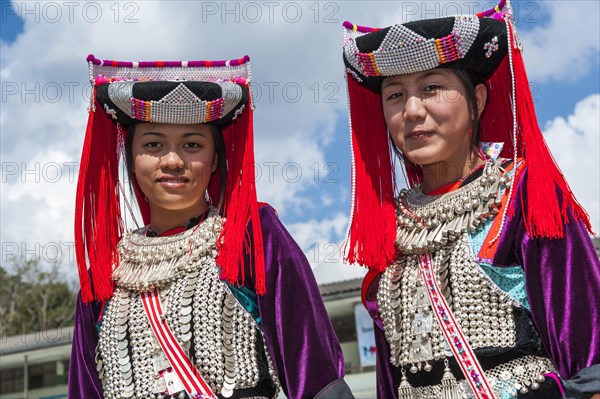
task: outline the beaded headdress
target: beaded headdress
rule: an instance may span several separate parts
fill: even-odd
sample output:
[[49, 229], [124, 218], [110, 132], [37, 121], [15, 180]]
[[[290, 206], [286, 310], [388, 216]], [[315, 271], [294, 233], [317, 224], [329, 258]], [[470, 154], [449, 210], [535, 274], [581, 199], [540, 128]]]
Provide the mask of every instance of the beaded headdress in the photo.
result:
[[[488, 92], [486, 107], [480, 119], [483, 142], [504, 142], [502, 156], [515, 160], [522, 156], [527, 163], [528, 177], [525, 188], [528, 199], [528, 208], [523, 210], [525, 224], [530, 237], [560, 238], [564, 236], [563, 225], [568, 221], [567, 208], [571, 208], [574, 218], [583, 220], [587, 227], [591, 229], [588, 216], [575, 198], [547, 147], [537, 122], [530, 89], [521, 54], [522, 50], [513, 22], [510, 4], [503, 0], [497, 7], [475, 15], [450, 17], [409, 22], [382, 29], [358, 26], [345, 21], [343, 54], [348, 89], [351, 135], [352, 163], [352, 182], [350, 222], [345, 244], [346, 258], [350, 263], [356, 263], [381, 271], [394, 261], [396, 254], [394, 243], [396, 236], [396, 223], [394, 201], [394, 183], [391, 148], [383, 113], [380, 86], [385, 77], [425, 71], [437, 68], [467, 69], [485, 81]], [[420, 168], [406, 168], [408, 183], [412, 185], [423, 180]], [[513, 215], [513, 193], [511, 184], [510, 202], [502, 216], [503, 220]]]
[[[253, 108], [249, 87], [251, 76], [248, 55], [240, 59], [221, 61], [178, 61], [128, 62], [98, 59], [91, 55], [87, 59], [89, 67], [89, 77], [93, 88], [78, 180], [75, 215], [75, 239], [82, 298], [86, 302], [94, 300], [104, 301], [110, 298], [113, 291], [112, 272], [119, 264], [117, 246], [124, 229], [120, 204], [123, 186], [119, 180], [119, 163], [128, 126], [144, 122], [178, 124], [209, 124], [218, 126], [225, 143], [226, 160], [227, 170], [222, 210], [225, 221], [217, 246], [217, 261], [223, 278], [233, 284], [244, 282], [244, 251], [253, 257], [256, 292], [262, 295], [265, 291], [263, 241], [258, 215], [254, 167], [253, 130]], [[149, 207], [134, 176], [132, 184], [144, 223], [149, 223]], [[219, 199], [219, 175], [213, 174], [209, 187], [209, 200]], [[246, 229], [252, 220], [252, 248], [248, 248]]]
[[[364, 85], [378, 92], [383, 77], [426, 71], [435, 68], [473, 69], [487, 79], [495, 69], [506, 53], [507, 48], [506, 44], [507, 36], [505, 24], [498, 20], [473, 16], [455, 16], [395, 25], [381, 29], [355, 26], [348, 22], [344, 23], [345, 32], [344, 61], [349, 71]], [[486, 51], [476, 51], [483, 48]]]

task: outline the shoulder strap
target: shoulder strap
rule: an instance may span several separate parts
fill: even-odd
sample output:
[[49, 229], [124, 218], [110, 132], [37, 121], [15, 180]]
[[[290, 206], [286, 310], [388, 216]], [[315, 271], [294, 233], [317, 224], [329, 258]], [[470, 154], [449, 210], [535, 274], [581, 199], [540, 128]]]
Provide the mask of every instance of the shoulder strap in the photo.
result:
[[494, 399], [493, 393], [480, 365], [462, 331], [459, 325], [456, 321], [449, 306], [439, 288], [433, 269], [433, 262], [430, 254], [418, 255], [418, 261], [422, 278], [425, 284], [434, 314], [437, 320], [453, 354], [477, 399]]
[[150, 325], [157, 339], [173, 370], [177, 375], [185, 390], [191, 398], [198, 399], [216, 399], [216, 395], [212, 391], [209, 386], [194, 366], [185, 352], [174, 336], [165, 319], [162, 317], [163, 313], [157, 288], [150, 292], [142, 292], [142, 298], [143, 306]]

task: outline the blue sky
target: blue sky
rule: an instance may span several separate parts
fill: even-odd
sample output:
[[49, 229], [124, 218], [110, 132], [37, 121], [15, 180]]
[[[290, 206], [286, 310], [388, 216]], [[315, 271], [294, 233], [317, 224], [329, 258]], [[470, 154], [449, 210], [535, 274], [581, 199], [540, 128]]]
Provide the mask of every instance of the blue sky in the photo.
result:
[[0, 0], [0, 5], [2, 12], [2, 17], [1, 22], [2, 26], [0, 34], [0, 39], [8, 43], [13, 42], [18, 34], [22, 32], [24, 23], [22, 19], [17, 15], [10, 1], [6, 0]]
[[[2, 106], [0, 113], [2, 172], [1, 217], [2, 264], [8, 254], [36, 256], [52, 260], [52, 248], [62, 251], [63, 262], [71, 258], [73, 199], [77, 167], [86, 121], [87, 66], [84, 58], [91, 52], [100, 58], [129, 60], [237, 58], [244, 54], [251, 55], [257, 108], [255, 114], [256, 158], [262, 174], [258, 184], [260, 198], [274, 204], [285, 224], [309, 257], [318, 280], [324, 282], [360, 276], [364, 271], [339, 264], [338, 248], [345, 232], [349, 205], [350, 161], [347, 110], [341, 57], [342, 23], [346, 19], [361, 25], [384, 26], [397, 22], [473, 10], [476, 2], [427, 1], [318, 2], [314, 1], [250, 2], [141, 1], [137, 2], [11, 2], [0, 0], [2, 8], [1, 52]], [[599, 146], [600, 124], [600, 6], [596, 0], [577, 1], [514, 2], [518, 28], [525, 47], [525, 57], [540, 125], [556, 158], [579, 198], [590, 212], [596, 232], [600, 230]], [[481, 7], [489, 7], [491, 2], [481, 2]]]

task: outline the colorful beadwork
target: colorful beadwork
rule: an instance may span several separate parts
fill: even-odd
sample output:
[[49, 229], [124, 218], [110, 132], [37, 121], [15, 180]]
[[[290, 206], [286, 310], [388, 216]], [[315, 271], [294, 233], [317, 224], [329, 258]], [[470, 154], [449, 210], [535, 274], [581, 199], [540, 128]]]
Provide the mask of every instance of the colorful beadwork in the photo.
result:
[[178, 67], [209, 67], [232, 66], [242, 65], [250, 61], [250, 57], [247, 55], [241, 58], [232, 60], [228, 60], [210, 61], [206, 60], [200, 61], [147, 61], [135, 62], [97, 59], [93, 54], [89, 54], [86, 61], [98, 66], [106, 66], [132, 68], [151, 68], [155, 67], [162, 68], [169, 67], [167, 68]]
[[220, 98], [216, 100], [206, 102], [206, 113], [205, 122], [213, 121], [219, 119], [222, 115], [224, 104], [224, 98]]
[[441, 64], [455, 61], [462, 58], [459, 52], [458, 47], [456, 43], [458, 40], [454, 33], [440, 39], [435, 39], [435, 42]]
[[132, 117], [135, 119], [146, 122], [150, 121], [151, 110], [151, 106], [152, 102], [150, 101], [144, 101], [133, 98], [131, 99], [132, 111]]
[[378, 68], [373, 55], [372, 53], [361, 53], [357, 55], [360, 57], [360, 58], [366, 73], [370, 76], [380, 76], [381, 74]]

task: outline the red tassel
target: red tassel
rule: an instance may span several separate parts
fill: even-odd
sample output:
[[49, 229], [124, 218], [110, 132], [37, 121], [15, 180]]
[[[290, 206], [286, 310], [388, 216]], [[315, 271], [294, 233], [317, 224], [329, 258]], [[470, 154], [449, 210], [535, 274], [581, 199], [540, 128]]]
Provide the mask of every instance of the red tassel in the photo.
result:
[[[528, 80], [520, 50], [511, 45], [515, 83], [517, 122], [517, 157], [524, 157], [528, 171], [526, 184], [527, 206], [522, 209], [523, 216], [528, 234], [532, 237], [564, 238], [564, 223], [568, 222], [566, 211], [570, 207], [576, 220], [582, 220], [591, 233], [589, 217], [572, 192], [548, 148], [538, 124]], [[486, 107], [481, 119], [482, 141], [503, 142], [504, 146], [501, 156], [512, 159], [514, 155], [512, 105], [511, 97], [512, 87], [510, 61], [507, 55], [487, 83], [488, 97]], [[510, 206], [507, 215], [510, 217], [514, 216], [514, 207]], [[516, 192], [515, 189], [509, 203], [513, 205]], [[514, 32], [510, 26], [512, 36]]]
[[[249, 238], [245, 234], [248, 223], [252, 221], [252, 234], [253, 238], [252, 247], [246, 250], [250, 254], [254, 276], [256, 293], [262, 296], [266, 291], [266, 286], [262, 230], [259, 217], [256, 193], [253, 135], [253, 117], [250, 102], [242, 114], [228, 126], [224, 128], [222, 133], [225, 143], [227, 162], [226, 190], [223, 207], [223, 214], [226, 219], [225, 224], [217, 244], [218, 255], [217, 262], [220, 267], [223, 278], [234, 284], [243, 284], [245, 279], [244, 266], [244, 253], [249, 244]], [[214, 184], [211, 180], [211, 194], [216, 193], [215, 186], [219, 186], [216, 178]]]
[[[77, 189], [75, 211], [75, 243], [82, 299], [85, 303], [95, 299], [101, 301], [107, 300], [112, 296], [113, 286], [111, 279], [112, 270], [118, 263], [117, 245], [123, 232], [123, 226], [120, 212], [118, 178], [119, 149], [119, 131], [108, 115], [101, 111], [100, 104], [95, 102], [98, 112], [90, 111], [80, 166]], [[89, 275], [87, 268], [88, 262], [90, 269]]]
[[396, 251], [394, 243], [396, 235], [396, 223], [394, 203], [393, 180], [390, 149], [380, 96], [360, 85], [349, 73], [347, 77], [350, 102], [350, 110], [352, 130], [352, 146], [354, 154], [355, 192], [354, 205], [349, 235], [345, 245], [347, 260], [351, 263], [357, 263], [382, 272], [396, 258]]
[[548, 148], [538, 124], [521, 52], [511, 46], [513, 53], [513, 66], [515, 75], [517, 115], [521, 133], [523, 150], [527, 161], [528, 170], [527, 187], [527, 208], [523, 207], [524, 217], [528, 233], [533, 237], [564, 238], [563, 224], [568, 223], [567, 208], [571, 208], [575, 220], [582, 220], [591, 233], [591, 226], [588, 215], [576, 199]]
[[87, 267], [85, 247], [85, 242], [83, 230], [83, 218], [84, 198], [85, 180], [83, 176], [87, 175], [87, 167], [89, 163], [91, 139], [91, 134], [94, 121], [95, 112], [90, 110], [87, 124], [80, 165], [76, 196], [74, 234], [76, 255], [82, 300], [85, 302], [89, 302], [93, 300], [90, 278]]

